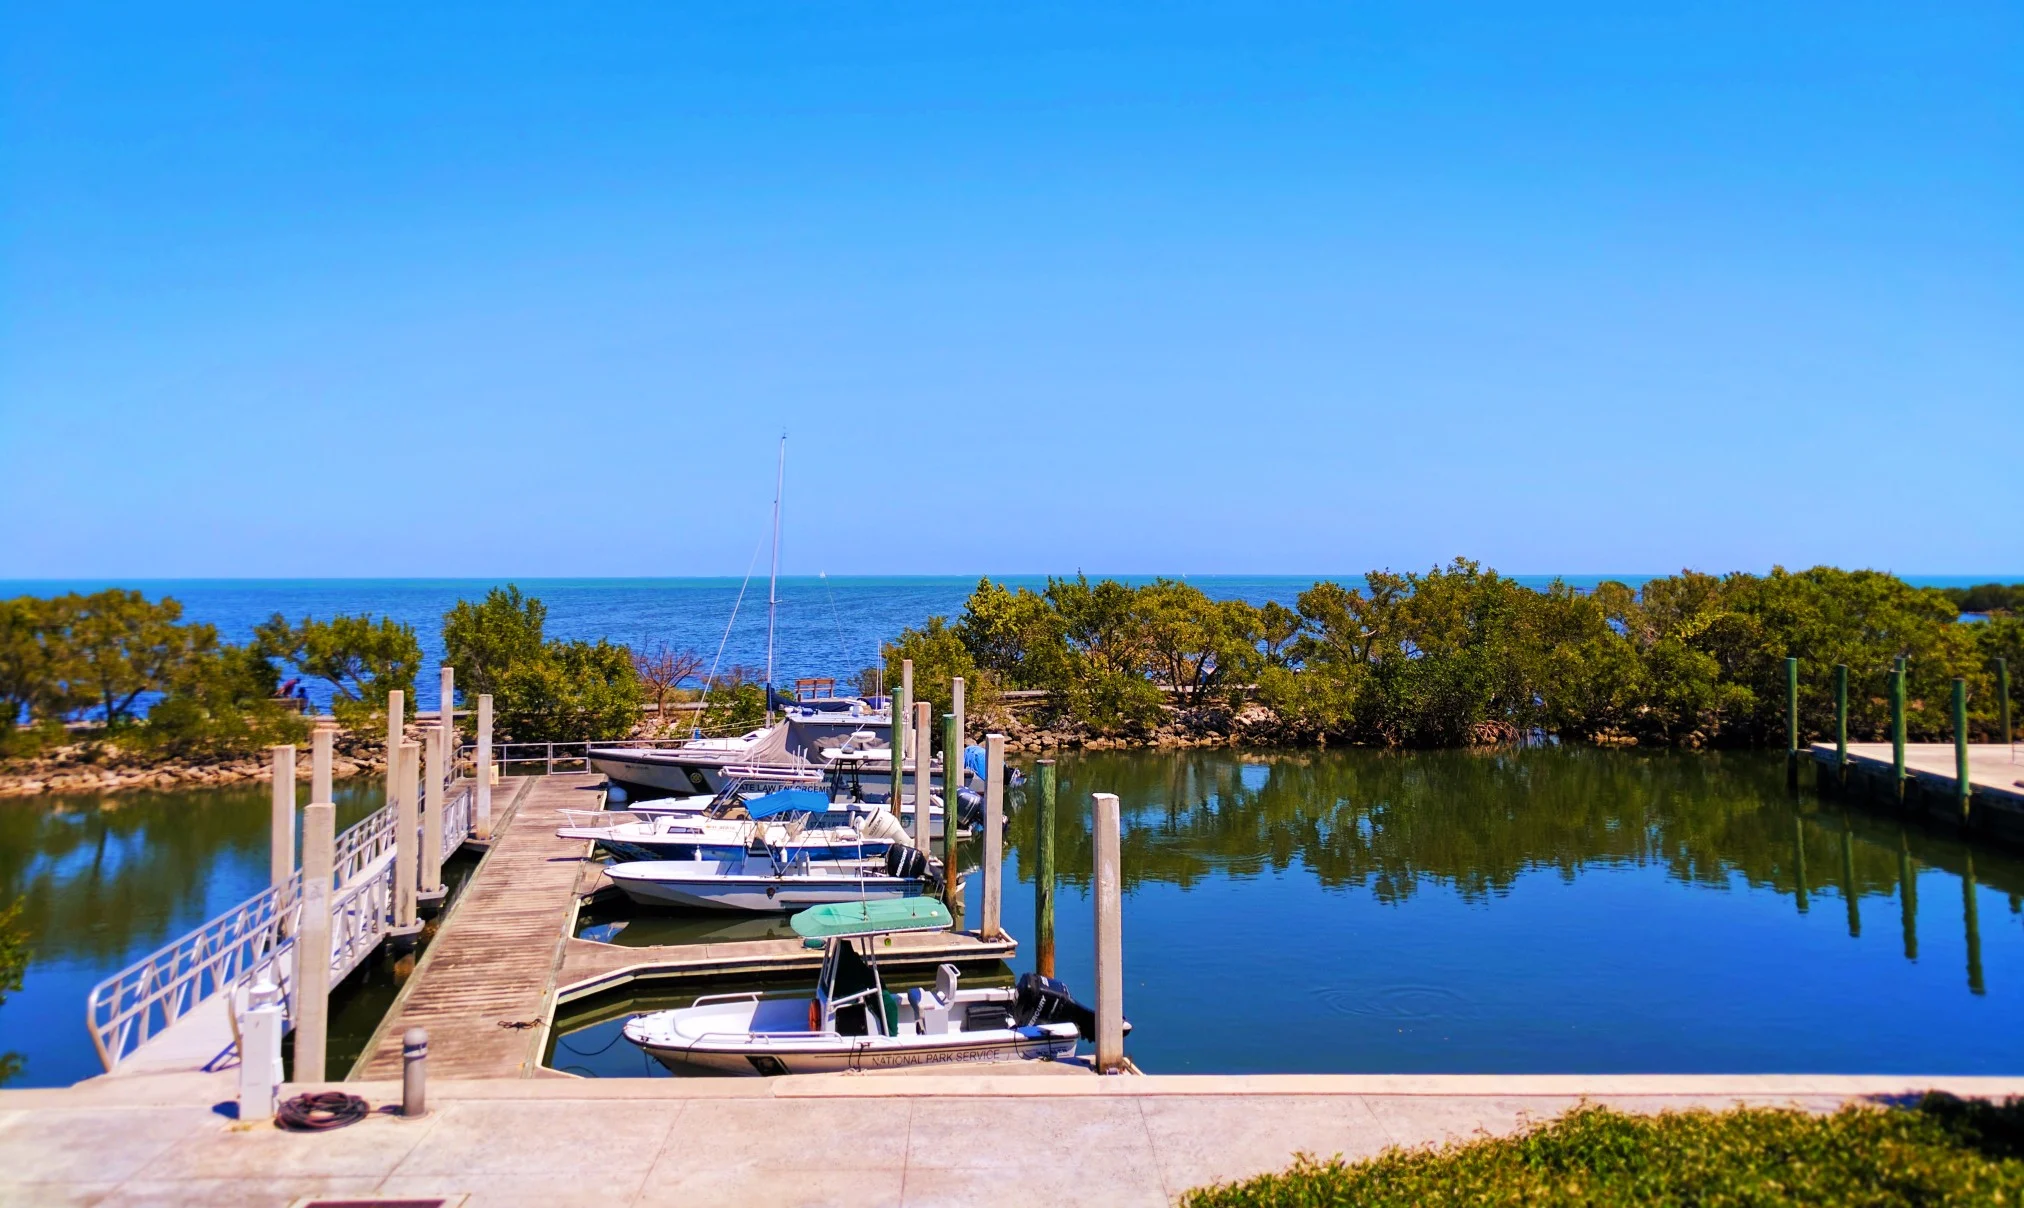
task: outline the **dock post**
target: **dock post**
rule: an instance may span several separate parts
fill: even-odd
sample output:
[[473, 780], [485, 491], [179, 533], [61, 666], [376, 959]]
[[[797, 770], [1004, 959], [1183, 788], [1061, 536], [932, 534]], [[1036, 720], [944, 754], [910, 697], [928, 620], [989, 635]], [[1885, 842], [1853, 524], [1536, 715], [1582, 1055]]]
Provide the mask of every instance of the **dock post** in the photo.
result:
[[1909, 851], [1908, 838], [1901, 829], [1899, 861], [1899, 891], [1901, 910], [1901, 924], [1904, 953], [1907, 960], [1917, 961], [1918, 953], [1916, 925], [1917, 903], [1917, 871], [1916, 862]]
[[1124, 1059], [1122, 994], [1120, 828], [1119, 798], [1113, 793], [1093, 794], [1095, 933], [1096, 980], [1096, 1068], [1099, 1073], [1121, 1073]]
[[457, 731], [454, 722], [454, 667], [444, 665], [439, 668], [440, 697], [438, 741], [442, 747], [442, 760], [439, 766], [439, 775], [446, 778], [454, 775]]
[[1893, 758], [1893, 792], [1901, 805], [1905, 796], [1906, 765], [1906, 659], [1900, 655], [1891, 674], [1890, 695]]
[[1002, 915], [1002, 887], [1005, 756], [1005, 735], [997, 733], [986, 735], [985, 807], [982, 867], [982, 897], [980, 934], [985, 941], [1003, 938]]
[[910, 727], [912, 704], [913, 672], [912, 659], [903, 660], [899, 694], [891, 702], [891, 743], [892, 757], [890, 809], [895, 821], [899, 820], [904, 790], [904, 765]]
[[1956, 676], [1952, 682], [1952, 716], [1955, 738], [1957, 791], [1960, 819], [1964, 822], [1969, 820], [1972, 797], [1972, 787], [1966, 705], [1966, 680]]
[[441, 876], [444, 824], [445, 767], [452, 740], [439, 725], [436, 735], [437, 741], [427, 744], [417, 895], [418, 904], [432, 914], [438, 909], [447, 892]]
[[277, 902], [277, 908], [284, 910], [288, 904], [285, 899], [286, 890], [295, 873], [296, 795], [295, 746], [277, 745], [270, 748], [272, 781], [271, 798], [270, 885], [282, 894], [283, 900]]
[[489, 841], [491, 834], [491, 792], [494, 771], [492, 757], [492, 695], [483, 693], [478, 699], [478, 714], [476, 746], [476, 766], [474, 770], [474, 792], [473, 831], [476, 838]]
[[411, 937], [418, 932], [417, 911], [418, 854], [419, 840], [417, 806], [421, 743], [404, 740], [395, 752], [395, 763], [400, 771], [401, 791], [396, 806], [395, 820], [396, 828], [393, 926], [391, 934], [394, 938]]
[[943, 861], [945, 871], [944, 886], [944, 901], [954, 921], [954, 930], [962, 930], [963, 898], [961, 890], [959, 852], [962, 828], [956, 787], [962, 784], [961, 723], [953, 712], [943, 717], [944, 805], [944, 828]]
[[1967, 976], [1970, 992], [1978, 996], [1986, 993], [1983, 970], [1979, 928], [1976, 875], [1971, 851], [1963, 852], [1965, 865], [1962, 881], [1964, 934], [1966, 947]]
[[334, 726], [320, 724], [311, 733], [311, 780], [310, 801], [333, 801], [333, 748], [336, 731]]
[[1054, 760], [1039, 760], [1035, 772], [1036, 821], [1035, 902], [1035, 969], [1042, 976], [1051, 978], [1056, 975], [1054, 909], [1055, 883], [1055, 861], [1054, 838], [1057, 798], [1057, 768]]
[[400, 764], [399, 753], [405, 729], [404, 692], [400, 690], [391, 690], [387, 697], [386, 802], [391, 805], [397, 802], [401, 794]]
[[2012, 744], [2011, 701], [2010, 685], [2006, 657], [1996, 657], [1994, 661], [1999, 702], [1999, 741], [2006, 746]]
[[1797, 789], [1799, 777], [1799, 725], [1798, 672], [1799, 660], [1795, 657], [1786, 657], [1785, 664], [1787, 699], [1787, 724], [1788, 746], [1787, 771], [1788, 787]]
[[312, 802], [304, 808], [302, 861], [303, 887], [301, 923], [295, 946], [294, 991], [294, 1082], [318, 1082], [325, 1081], [332, 940], [331, 904], [335, 856], [335, 806], [328, 801]]
[[945, 793], [952, 794], [967, 784], [967, 769], [963, 762], [963, 757], [966, 741], [965, 682], [962, 676], [952, 677], [952, 716], [955, 722], [954, 759], [953, 782], [945, 760]]
[[1836, 718], [1837, 732], [1837, 779], [1843, 786], [1846, 782], [1848, 760], [1847, 749], [1848, 715], [1848, 666], [1844, 663], [1837, 663], [1835, 668]]
[[[931, 705], [927, 702], [915, 702], [914, 707], [912, 742], [915, 768], [914, 784], [916, 802], [915, 845], [924, 857], [932, 854], [931, 837]], [[945, 800], [945, 826], [952, 814], [948, 807], [954, 802]]]

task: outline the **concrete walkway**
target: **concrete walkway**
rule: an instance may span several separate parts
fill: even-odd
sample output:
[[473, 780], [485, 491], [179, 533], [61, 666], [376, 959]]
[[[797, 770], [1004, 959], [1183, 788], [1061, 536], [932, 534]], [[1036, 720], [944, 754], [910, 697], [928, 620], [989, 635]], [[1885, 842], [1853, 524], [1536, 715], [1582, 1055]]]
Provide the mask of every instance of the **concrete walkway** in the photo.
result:
[[[1299, 1152], [1361, 1159], [1393, 1146], [1417, 1146], [1515, 1130], [1588, 1100], [1642, 1112], [1748, 1103], [1830, 1110], [1844, 1102], [1915, 1094], [1929, 1087], [1982, 1096], [2024, 1094], [2024, 1078], [1597, 1076], [1032, 1077], [958, 1073], [735, 1080], [473, 1080], [436, 1083], [431, 1115], [413, 1122], [384, 1115], [330, 1134], [288, 1134], [264, 1123], [241, 1125], [210, 1105], [231, 1095], [229, 1079], [103, 1080], [60, 1090], [0, 1092], [0, 1204], [283, 1205], [307, 1195], [467, 1197], [472, 1208], [514, 1205], [945, 1205], [1013, 1203], [1167, 1205], [1189, 1188], [1284, 1167]], [[399, 1100], [394, 1083], [342, 1083], [378, 1106]]]

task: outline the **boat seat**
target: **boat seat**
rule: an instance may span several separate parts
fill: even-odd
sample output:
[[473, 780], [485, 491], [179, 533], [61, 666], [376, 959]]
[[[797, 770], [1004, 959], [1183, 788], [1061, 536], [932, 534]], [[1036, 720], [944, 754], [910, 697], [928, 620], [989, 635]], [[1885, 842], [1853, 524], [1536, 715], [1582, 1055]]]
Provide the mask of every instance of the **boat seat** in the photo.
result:
[[959, 969], [952, 963], [943, 963], [936, 969], [935, 986], [935, 995], [945, 1007], [955, 1001], [960, 973]]

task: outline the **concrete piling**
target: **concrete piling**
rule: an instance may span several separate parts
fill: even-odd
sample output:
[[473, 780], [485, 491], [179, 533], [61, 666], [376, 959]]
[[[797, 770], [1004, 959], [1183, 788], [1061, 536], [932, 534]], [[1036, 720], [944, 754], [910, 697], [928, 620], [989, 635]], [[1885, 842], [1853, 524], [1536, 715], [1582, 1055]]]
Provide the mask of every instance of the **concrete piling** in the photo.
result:
[[474, 836], [481, 840], [489, 840], [491, 836], [491, 792], [494, 775], [492, 755], [492, 729], [493, 699], [490, 694], [481, 694], [478, 699], [478, 712], [474, 777], [474, 793], [473, 826]]
[[421, 743], [404, 741], [394, 750], [394, 763], [399, 772], [400, 795], [396, 803], [395, 818], [396, 829], [393, 927], [390, 933], [394, 938], [411, 937], [418, 933], [417, 905], [419, 838], [418, 800]]
[[1037, 763], [1034, 779], [1036, 852], [1035, 875], [1035, 968], [1043, 977], [1056, 977], [1055, 942], [1055, 862], [1054, 835], [1057, 801], [1057, 768], [1054, 760], [1042, 760]]
[[405, 693], [400, 690], [391, 690], [388, 695], [386, 713], [387, 730], [386, 735], [386, 801], [390, 805], [398, 801], [402, 792], [401, 771], [399, 753], [405, 730]]
[[443, 736], [448, 732], [439, 725], [432, 736], [436, 740], [426, 744], [426, 763], [418, 872], [417, 899], [420, 907], [432, 913], [439, 908], [447, 892], [441, 876], [444, 826], [446, 763], [452, 740]]
[[944, 837], [942, 855], [945, 872], [944, 885], [944, 902], [955, 921], [955, 929], [962, 929], [963, 899], [961, 889], [959, 854], [962, 827], [959, 819], [960, 809], [957, 786], [963, 782], [960, 723], [955, 714], [951, 713], [943, 717], [944, 809]]
[[890, 800], [892, 814], [897, 822], [900, 813], [904, 790], [904, 764], [907, 754], [911, 718], [913, 685], [913, 662], [909, 659], [902, 662], [901, 681], [898, 694], [891, 702], [891, 738], [892, 762]]
[[1006, 738], [1003, 734], [994, 733], [986, 736], [985, 809], [982, 863], [982, 897], [980, 935], [987, 940], [1003, 938], [1002, 917], [1003, 836], [1005, 767], [1004, 762]]
[[[292, 745], [277, 745], [270, 748], [271, 773], [270, 886], [285, 893], [295, 873], [296, 799], [296, 748]], [[279, 905], [284, 908], [288, 905], [284, 900]]]
[[310, 801], [333, 801], [333, 748], [336, 731], [334, 726], [320, 724], [312, 731], [311, 776]]
[[295, 944], [294, 983], [294, 1081], [317, 1082], [325, 1080], [332, 943], [331, 923], [335, 846], [335, 806], [328, 801], [312, 802], [304, 808], [302, 860], [303, 886], [301, 921]]
[[442, 748], [439, 775], [446, 778], [454, 773], [457, 741], [457, 730], [454, 719], [455, 675], [452, 666], [444, 665], [439, 668], [439, 715], [437, 739]]
[[1121, 945], [1121, 873], [1120, 860], [1121, 826], [1118, 796], [1100, 792], [1093, 795], [1096, 992], [1096, 1067], [1099, 1073], [1117, 1073], [1123, 1071], [1123, 981]]
[[[932, 853], [931, 838], [931, 705], [925, 701], [914, 704], [912, 743], [915, 771], [914, 778], [915, 814], [915, 846], [924, 856]], [[945, 802], [945, 824], [953, 816], [952, 799]]]

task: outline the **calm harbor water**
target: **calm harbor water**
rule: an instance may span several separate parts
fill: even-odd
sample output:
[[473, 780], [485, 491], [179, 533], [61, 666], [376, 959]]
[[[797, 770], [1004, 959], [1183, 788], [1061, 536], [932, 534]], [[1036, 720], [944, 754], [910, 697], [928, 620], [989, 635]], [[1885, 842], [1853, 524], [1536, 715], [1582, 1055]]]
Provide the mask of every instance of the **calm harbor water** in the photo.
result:
[[[2024, 1038], [2013, 1025], [2024, 996], [2024, 862], [2013, 855], [1785, 791], [1782, 755], [1625, 752], [1549, 747], [1488, 753], [1331, 751], [1289, 755], [1110, 753], [1063, 757], [1065, 809], [1057, 830], [1059, 974], [1082, 996], [1092, 989], [1087, 794], [1113, 790], [1123, 799], [1127, 1008], [1133, 1058], [1152, 1072], [2012, 1072], [2024, 1065]], [[659, 1075], [616, 1031], [630, 1012], [687, 1001], [674, 995], [585, 1003], [561, 1021], [553, 1065], [603, 1076]], [[625, 922], [623, 910], [589, 921], [594, 935], [617, 942], [672, 942], [726, 930], [763, 932], [769, 924], [660, 916]], [[1006, 920], [1017, 937], [1032, 936], [1033, 813], [1013, 818]], [[1010, 970], [1030, 969], [1030, 946]]]
[[[1062, 757], [1064, 808], [1057, 828], [1060, 975], [1082, 996], [1091, 991], [1088, 792], [1115, 791], [1123, 798], [1127, 999], [1133, 1057], [1151, 1071], [1741, 1071], [2014, 1072], [2024, 1065], [2024, 1037], [2014, 1025], [2024, 997], [2024, 861], [2010, 853], [1785, 792], [1780, 755], [1628, 752], [1546, 747], [1495, 752], [1107, 753]], [[23, 989], [0, 1008], [0, 1048], [23, 1061], [11, 1085], [64, 1085], [99, 1069], [82, 1022], [85, 995], [95, 981], [261, 888], [266, 878], [266, 790], [260, 788], [0, 801], [0, 901], [23, 895], [36, 953]], [[623, 1015], [679, 998], [588, 1003], [563, 1018], [554, 1064], [604, 1076], [655, 1073], [615, 1032]], [[778, 930], [778, 921], [632, 916], [620, 911], [588, 920], [595, 936], [623, 944]], [[1006, 918], [1015, 935], [1030, 940], [1034, 813], [1014, 814]], [[390, 976], [353, 989], [337, 1021], [334, 1049], [363, 1039], [392, 993]], [[378, 805], [378, 786], [362, 781], [340, 791], [346, 823]], [[1030, 946], [1004, 975], [1030, 967]]]

